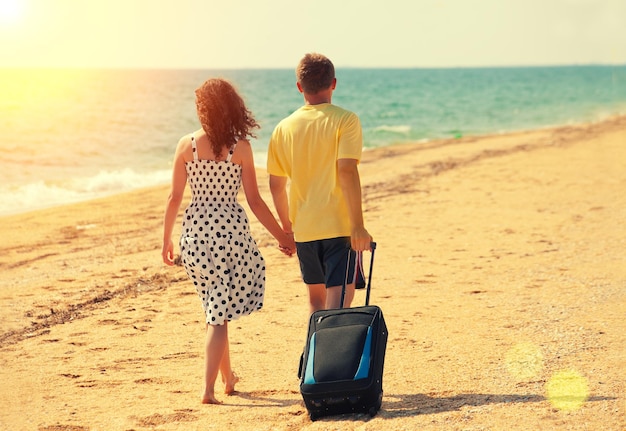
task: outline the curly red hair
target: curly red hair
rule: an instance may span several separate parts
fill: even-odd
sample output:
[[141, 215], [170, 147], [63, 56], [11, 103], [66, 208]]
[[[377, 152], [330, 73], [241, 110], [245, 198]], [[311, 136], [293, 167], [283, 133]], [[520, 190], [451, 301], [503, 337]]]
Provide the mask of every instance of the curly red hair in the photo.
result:
[[197, 115], [201, 125], [209, 140], [215, 154], [220, 154], [225, 147], [229, 149], [239, 140], [249, 137], [257, 138], [252, 129], [261, 128], [254, 118], [250, 110], [246, 107], [245, 103], [232, 84], [222, 78], [212, 78], [204, 82], [200, 87], [195, 90]]

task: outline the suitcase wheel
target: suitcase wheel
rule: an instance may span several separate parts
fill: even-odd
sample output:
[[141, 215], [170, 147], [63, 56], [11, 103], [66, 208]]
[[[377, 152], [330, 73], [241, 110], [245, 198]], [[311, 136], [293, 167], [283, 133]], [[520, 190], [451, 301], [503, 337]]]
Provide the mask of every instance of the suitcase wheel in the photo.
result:
[[374, 417], [378, 412], [382, 405], [382, 392], [379, 394], [379, 398], [375, 405], [369, 408], [368, 413], [369, 413], [370, 417]]

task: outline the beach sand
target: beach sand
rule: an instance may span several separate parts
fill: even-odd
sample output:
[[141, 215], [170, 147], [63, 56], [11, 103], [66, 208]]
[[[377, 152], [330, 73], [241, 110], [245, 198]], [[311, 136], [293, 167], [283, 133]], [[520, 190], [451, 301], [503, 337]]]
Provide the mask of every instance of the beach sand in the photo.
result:
[[[307, 299], [295, 258], [286, 258], [251, 214], [252, 229], [268, 264], [265, 309], [230, 324], [232, 363], [241, 380], [234, 396], [223, 396], [220, 381], [215, 388], [224, 405], [201, 405], [205, 327], [200, 302], [182, 267], [168, 268], [160, 260], [162, 216], [169, 187], [158, 187], [89, 202], [0, 218], [0, 288], [0, 430], [76, 431], [110, 430], [626, 430], [625, 347], [626, 321], [626, 117], [617, 117], [601, 123], [383, 148], [366, 152], [361, 167], [366, 224], [378, 244], [370, 302], [383, 308], [389, 331], [384, 377], [384, 401], [378, 416], [340, 415], [311, 422], [302, 403], [296, 374], [307, 326]], [[259, 182], [269, 203], [266, 172], [258, 171]], [[364, 292], [358, 291], [354, 306], [364, 302]]]

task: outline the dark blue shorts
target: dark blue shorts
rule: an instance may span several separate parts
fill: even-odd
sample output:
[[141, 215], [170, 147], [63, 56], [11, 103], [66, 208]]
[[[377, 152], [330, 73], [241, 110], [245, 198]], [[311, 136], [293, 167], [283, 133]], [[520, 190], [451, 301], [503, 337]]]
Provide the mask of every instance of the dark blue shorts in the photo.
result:
[[347, 285], [353, 282], [355, 253], [349, 253], [351, 246], [350, 237], [338, 237], [336, 238], [296, 243], [297, 251], [301, 272], [303, 279], [306, 284], [325, 284], [327, 288], [337, 286], [342, 286], [346, 277], [346, 271], [348, 255], [350, 255], [350, 263], [348, 267]]

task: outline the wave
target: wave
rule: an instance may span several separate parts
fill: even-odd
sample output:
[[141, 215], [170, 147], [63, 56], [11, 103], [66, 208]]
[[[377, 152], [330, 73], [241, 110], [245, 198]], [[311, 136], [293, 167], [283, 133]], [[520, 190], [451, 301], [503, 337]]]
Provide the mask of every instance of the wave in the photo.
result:
[[171, 176], [171, 170], [165, 170], [140, 173], [130, 169], [115, 171], [101, 171], [90, 177], [76, 178], [60, 183], [46, 182], [42, 180], [18, 186], [7, 187], [9, 186], [0, 187], [0, 199], [3, 203], [0, 212], [1, 216], [21, 213], [27, 211], [46, 208], [84, 201], [151, 186], [166, 184]]
[[411, 126], [409, 125], [381, 125], [370, 129], [374, 132], [388, 132], [407, 135], [409, 134], [411, 130]]

